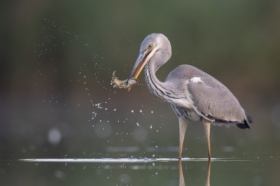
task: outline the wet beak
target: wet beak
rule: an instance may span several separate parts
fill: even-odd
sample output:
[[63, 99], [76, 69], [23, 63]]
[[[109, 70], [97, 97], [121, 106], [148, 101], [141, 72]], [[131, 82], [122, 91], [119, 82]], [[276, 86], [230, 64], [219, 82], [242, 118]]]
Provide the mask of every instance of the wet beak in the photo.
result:
[[147, 63], [149, 60], [148, 55], [149, 57], [150, 51], [146, 50], [144, 51], [139, 53], [138, 57], [136, 61], [130, 74], [129, 79], [132, 79], [137, 80], [137, 79], [144, 67]]

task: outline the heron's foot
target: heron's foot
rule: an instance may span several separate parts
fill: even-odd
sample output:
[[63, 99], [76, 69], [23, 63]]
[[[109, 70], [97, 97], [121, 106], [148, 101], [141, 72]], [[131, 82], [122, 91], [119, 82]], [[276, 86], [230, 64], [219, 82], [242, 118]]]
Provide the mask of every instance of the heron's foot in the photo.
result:
[[124, 89], [128, 89], [130, 90], [132, 86], [135, 86], [133, 85], [137, 84], [137, 80], [133, 79], [119, 80], [118, 77], [115, 76], [115, 72], [117, 71], [114, 71], [112, 75], [112, 81], [111, 81], [114, 88]]

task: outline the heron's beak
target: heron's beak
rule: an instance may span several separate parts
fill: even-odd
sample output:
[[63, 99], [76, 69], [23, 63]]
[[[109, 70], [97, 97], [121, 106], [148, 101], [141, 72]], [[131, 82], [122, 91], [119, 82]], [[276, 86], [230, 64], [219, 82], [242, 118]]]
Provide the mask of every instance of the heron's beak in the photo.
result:
[[136, 61], [130, 74], [129, 79], [133, 79], [137, 80], [137, 79], [144, 67], [147, 63], [149, 60], [151, 56], [150, 53], [151, 55], [151, 50], [149, 51], [150, 50], [146, 50], [144, 51], [139, 53], [138, 57]]

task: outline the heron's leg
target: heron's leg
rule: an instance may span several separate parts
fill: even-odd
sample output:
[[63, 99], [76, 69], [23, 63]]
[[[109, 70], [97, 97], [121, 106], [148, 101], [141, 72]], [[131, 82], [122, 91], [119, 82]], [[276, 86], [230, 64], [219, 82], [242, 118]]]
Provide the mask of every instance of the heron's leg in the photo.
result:
[[210, 138], [210, 131], [211, 123], [206, 121], [203, 122], [206, 136], [207, 141], [208, 153], [208, 157], [210, 161], [211, 158], [211, 153]]
[[208, 163], [207, 174], [206, 182], [205, 186], [210, 186], [210, 181], [211, 167], [211, 162], [209, 159]]
[[178, 164], [179, 172], [179, 186], [185, 186], [185, 182], [183, 173], [182, 162], [180, 159], [178, 162], [179, 166]]
[[184, 139], [187, 127], [187, 120], [181, 117], [179, 119], [179, 159], [183, 158], [182, 157], [182, 152]]

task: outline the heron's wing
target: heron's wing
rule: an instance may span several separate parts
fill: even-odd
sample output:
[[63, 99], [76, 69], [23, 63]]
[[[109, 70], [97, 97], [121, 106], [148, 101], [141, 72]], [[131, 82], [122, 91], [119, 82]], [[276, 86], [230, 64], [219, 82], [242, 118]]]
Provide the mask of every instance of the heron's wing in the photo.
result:
[[240, 105], [238, 101], [232, 93], [225, 87], [223, 85], [214, 87], [213, 86], [209, 86], [203, 82], [195, 83], [191, 82], [187, 84], [187, 90], [196, 108], [196, 110], [208, 118], [213, 119], [217, 121], [234, 122], [243, 122], [246, 118], [246, 116], [243, 109]]

